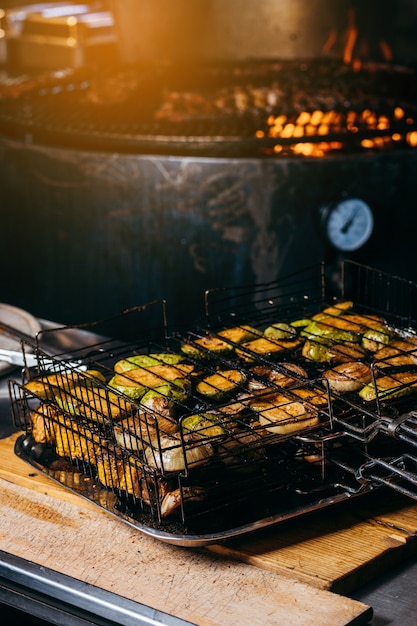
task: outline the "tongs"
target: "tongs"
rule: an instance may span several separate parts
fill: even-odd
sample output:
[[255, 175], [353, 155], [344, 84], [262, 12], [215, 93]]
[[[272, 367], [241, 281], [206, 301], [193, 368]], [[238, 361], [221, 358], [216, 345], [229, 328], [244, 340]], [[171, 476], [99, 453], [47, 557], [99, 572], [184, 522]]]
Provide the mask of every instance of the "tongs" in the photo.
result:
[[52, 358], [45, 357], [43, 354], [41, 358], [36, 354], [22, 351], [7, 349], [0, 349], [0, 360], [5, 361], [11, 364], [19, 367], [28, 368], [38, 367], [41, 366], [44, 370], [52, 369], [57, 366], [57, 362], [65, 363], [69, 369], [74, 369], [80, 371], [85, 371], [88, 367], [80, 360], [74, 360], [60, 359], [56, 357]]

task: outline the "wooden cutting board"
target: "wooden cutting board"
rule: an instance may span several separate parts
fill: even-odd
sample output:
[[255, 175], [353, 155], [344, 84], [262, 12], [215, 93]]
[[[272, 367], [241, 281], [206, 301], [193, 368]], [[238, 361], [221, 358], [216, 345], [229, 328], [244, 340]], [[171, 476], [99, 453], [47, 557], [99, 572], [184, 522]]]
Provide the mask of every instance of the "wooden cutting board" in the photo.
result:
[[[253, 534], [231, 540], [221, 545], [210, 546], [207, 550], [324, 590], [347, 594], [379, 575], [383, 574], [417, 552], [417, 504], [412, 500], [392, 491], [377, 491], [364, 497], [352, 499], [329, 508], [303, 516]], [[34, 491], [44, 492], [65, 502], [80, 504], [80, 497], [38, 472], [16, 457], [13, 452], [15, 436], [0, 441], [0, 477]], [[83, 498], [82, 506], [96, 512], [101, 510]]]
[[227, 546], [233, 557], [204, 549], [183, 548], [166, 544], [144, 535], [132, 527], [112, 517], [94, 505], [62, 487], [33, 468], [14, 455], [13, 448], [16, 436], [0, 440], [0, 549], [38, 564], [201, 626], [275, 626], [280, 623], [295, 626], [358, 626], [368, 624], [373, 610], [364, 604], [325, 590], [321, 590], [274, 571], [261, 556], [258, 567], [245, 563], [235, 547]]
[[219, 554], [228, 556], [319, 588], [346, 594], [384, 573], [416, 553], [417, 549], [417, 505], [411, 500], [393, 492], [375, 492], [368, 496], [341, 504], [320, 512], [314, 513], [247, 537], [231, 540], [227, 544], [210, 548]]

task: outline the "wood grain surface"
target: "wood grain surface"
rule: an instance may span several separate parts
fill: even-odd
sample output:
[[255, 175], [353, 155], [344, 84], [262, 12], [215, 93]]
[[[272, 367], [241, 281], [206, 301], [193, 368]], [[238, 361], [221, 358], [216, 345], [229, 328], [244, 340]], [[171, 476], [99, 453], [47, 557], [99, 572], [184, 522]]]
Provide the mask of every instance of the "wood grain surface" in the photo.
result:
[[0, 549], [62, 573], [189, 621], [199, 626], [265, 626], [281, 624], [296, 626], [350, 626], [368, 623], [372, 610], [362, 603], [303, 583], [263, 565], [255, 567], [229, 556], [204, 549], [192, 549], [168, 545], [144, 535], [40, 474], [13, 454], [15, 435], [0, 441]]

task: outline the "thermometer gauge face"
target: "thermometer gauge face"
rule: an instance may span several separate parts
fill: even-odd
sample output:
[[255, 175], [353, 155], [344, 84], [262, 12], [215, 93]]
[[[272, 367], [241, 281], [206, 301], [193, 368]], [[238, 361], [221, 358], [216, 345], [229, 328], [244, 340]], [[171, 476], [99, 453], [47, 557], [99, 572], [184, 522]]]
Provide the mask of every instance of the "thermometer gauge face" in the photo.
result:
[[373, 214], [369, 206], [362, 200], [356, 198], [352, 198], [340, 202], [330, 207], [326, 210], [325, 223], [325, 232], [328, 239], [333, 246], [342, 251], [354, 251], [358, 249], [366, 243], [373, 232], [374, 222]]

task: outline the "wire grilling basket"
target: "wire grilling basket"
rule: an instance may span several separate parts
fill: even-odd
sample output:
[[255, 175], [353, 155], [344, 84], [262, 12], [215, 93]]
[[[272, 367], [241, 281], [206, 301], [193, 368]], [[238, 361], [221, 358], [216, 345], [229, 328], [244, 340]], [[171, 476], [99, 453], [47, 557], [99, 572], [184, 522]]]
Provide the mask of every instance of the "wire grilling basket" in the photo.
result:
[[24, 368], [22, 381], [9, 381], [13, 421], [22, 434], [16, 442], [16, 453], [38, 469], [145, 533], [167, 542], [188, 546], [205, 545], [258, 529], [387, 486], [417, 499], [417, 355], [417, 284], [344, 260], [339, 285], [322, 264], [268, 284], [231, 289], [211, 290], [206, 293], [206, 317], [190, 331], [169, 328], [164, 300], [131, 309], [117, 318], [79, 327], [92, 340], [81, 348], [52, 356], [41, 348], [45, 335], [58, 333], [62, 346], [69, 327], [43, 331], [35, 346], [21, 346], [36, 352], [37, 368]]

